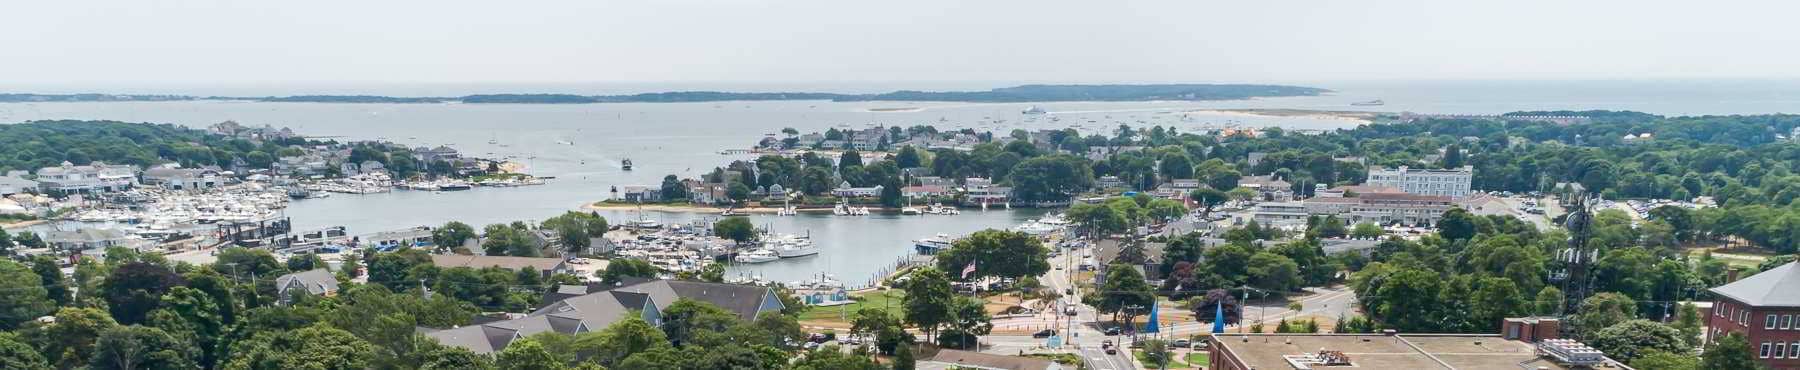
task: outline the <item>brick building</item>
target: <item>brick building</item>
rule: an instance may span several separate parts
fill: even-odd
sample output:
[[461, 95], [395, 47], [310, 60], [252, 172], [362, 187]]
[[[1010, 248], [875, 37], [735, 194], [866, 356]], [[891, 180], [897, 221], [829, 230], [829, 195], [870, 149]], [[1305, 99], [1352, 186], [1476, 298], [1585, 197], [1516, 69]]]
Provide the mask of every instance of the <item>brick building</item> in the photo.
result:
[[1800, 269], [1799, 262], [1791, 262], [1761, 273], [1710, 289], [1715, 298], [1708, 320], [1707, 338], [1713, 340], [1731, 332], [1744, 333], [1758, 362], [1772, 369], [1800, 369]]

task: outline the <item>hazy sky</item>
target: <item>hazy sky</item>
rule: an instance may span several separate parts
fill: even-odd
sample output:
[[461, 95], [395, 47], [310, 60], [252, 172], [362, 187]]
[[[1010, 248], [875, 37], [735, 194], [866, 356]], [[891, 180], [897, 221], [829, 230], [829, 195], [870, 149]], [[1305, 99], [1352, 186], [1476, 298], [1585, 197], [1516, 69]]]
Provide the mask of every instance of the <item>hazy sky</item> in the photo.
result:
[[10, 1], [0, 6], [0, 86], [52, 86], [249, 85], [291, 83], [796, 82], [1021, 81], [1040, 82], [1272, 82], [1354, 80], [1800, 78], [1800, 2], [1786, 1], [1360, 1], [1202, 0], [1156, 1], [859, 1], [855, 0], [711, 1], [634, 0], [630, 1], [133, 1]]

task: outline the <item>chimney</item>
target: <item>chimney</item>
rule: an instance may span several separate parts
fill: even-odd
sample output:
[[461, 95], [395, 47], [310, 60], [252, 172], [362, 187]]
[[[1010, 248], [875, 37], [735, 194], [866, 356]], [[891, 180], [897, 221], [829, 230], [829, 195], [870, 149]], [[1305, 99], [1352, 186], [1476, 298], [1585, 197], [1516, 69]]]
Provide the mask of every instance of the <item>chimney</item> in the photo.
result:
[[1727, 272], [1726, 283], [1734, 282], [1738, 279], [1740, 272], [1739, 268], [1730, 268]]

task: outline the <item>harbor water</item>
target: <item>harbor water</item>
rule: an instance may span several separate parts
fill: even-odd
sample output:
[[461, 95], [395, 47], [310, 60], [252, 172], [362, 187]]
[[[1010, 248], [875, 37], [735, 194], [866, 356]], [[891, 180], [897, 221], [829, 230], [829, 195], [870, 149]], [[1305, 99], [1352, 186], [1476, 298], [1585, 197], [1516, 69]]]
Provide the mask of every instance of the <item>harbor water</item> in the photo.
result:
[[[753, 156], [719, 154], [723, 150], [748, 148], [762, 137], [790, 127], [804, 133], [831, 129], [859, 129], [874, 125], [898, 126], [933, 125], [941, 131], [967, 128], [1004, 134], [1013, 129], [1075, 129], [1088, 133], [1110, 133], [1121, 124], [1142, 127], [1161, 125], [1187, 131], [1232, 126], [1317, 130], [1353, 127], [1361, 121], [1324, 117], [1268, 117], [1192, 111], [1209, 109], [1278, 108], [1490, 114], [1519, 110], [1588, 109], [1631, 109], [1663, 114], [1775, 113], [1800, 106], [1800, 84], [1780, 83], [1743, 87], [1727, 83], [1514, 83], [1309, 85], [1336, 89], [1330, 96], [1214, 102], [1084, 102], [1021, 104], [808, 101], [582, 104], [372, 104], [264, 103], [229, 101], [0, 104], [0, 122], [58, 119], [95, 119], [176, 124], [199, 128], [229, 119], [255, 126], [289, 127], [304, 135], [349, 140], [386, 140], [411, 146], [447, 145], [469, 156], [510, 159], [527, 165], [526, 173], [553, 178], [546, 185], [439, 193], [407, 190], [294, 201], [283, 211], [299, 231], [345, 225], [353, 235], [461, 220], [475, 225], [547, 218], [608, 197], [612, 186], [658, 184], [664, 175], [695, 177], [730, 161]], [[751, 216], [754, 222], [782, 233], [811, 234], [822, 249], [820, 255], [733, 268], [731, 274], [791, 282], [827, 272], [854, 286], [911, 252], [912, 240], [942, 233], [959, 235], [985, 228], [1008, 228], [1038, 215], [1029, 211], [966, 211], [958, 216]], [[670, 223], [717, 215], [649, 212], [643, 215]], [[637, 218], [636, 211], [601, 211], [612, 221]], [[1350, 106], [1350, 102], [1385, 99], [1387, 106]], [[635, 162], [633, 172], [619, 168], [625, 158]], [[1034, 104], [1048, 114], [1024, 114]], [[309, 92], [269, 92], [272, 96]], [[519, 86], [511, 91], [541, 91]]]

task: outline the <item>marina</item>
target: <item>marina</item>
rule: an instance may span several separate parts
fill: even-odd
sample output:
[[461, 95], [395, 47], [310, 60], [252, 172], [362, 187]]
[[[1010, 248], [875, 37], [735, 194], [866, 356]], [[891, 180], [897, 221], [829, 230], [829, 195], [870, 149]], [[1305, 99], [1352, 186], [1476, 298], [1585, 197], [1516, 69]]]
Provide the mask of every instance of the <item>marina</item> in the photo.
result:
[[[630, 185], [655, 186], [667, 174], [696, 178], [729, 160], [750, 160], [763, 153], [751, 151], [744, 137], [760, 137], [785, 125], [806, 132], [879, 123], [890, 125], [932, 124], [942, 130], [969, 128], [984, 131], [1059, 129], [1094, 119], [1077, 130], [1100, 133], [1121, 124], [1181, 126], [1184, 131], [1210, 125], [1280, 126], [1303, 129], [1345, 128], [1358, 122], [1332, 119], [1254, 117], [1220, 114], [1179, 114], [1173, 113], [1239, 102], [1081, 102], [1041, 104], [1046, 114], [1025, 116], [1029, 104], [977, 104], [921, 103], [916, 111], [870, 112], [865, 109], [880, 103], [780, 101], [746, 103], [745, 109], [719, 110], [710, 104], [644, 103], [563, 105], [407, 104], [300, 104], [200, 101], [192, 102], [0, 105], [0, 116], [12, 121], [65, 116], [172, 123], [201, 128], [221, 121], [282, 122], [297, 131], [356, 140], [387, 138], [408, 146], [448, 145], [459, 151], [510, 160], [543, 183], [521, 183], [513, 190], [497, 183], [472, 182], [472, 191], [417, 190], [372, 176], [357, 179], [300, 181], [301, 188], [268, 190], [291, 202], [280, 212], [295, 230], [318, 230], [344, 225], [351, 236], [459, 221], [476, 226], [517, 221], [535, 222], [607, 197], [607, 188]], [[918, 206], [921, 217], [846, 205], [841, 212], [825, 213], [786, 208], [772, 213], [746, 212], [752, 221], [786, 233], [809, 234], [819, 254], [730, 266], [729, 275], [783, 281], [805, 280], [821, 272], [854, 280], [865, 278], [917, 254], [916, 240], [938, 234], [965, 235], [986, 228], [1012, 228], [1041, 215], [1042, 210], [966, 204], [954, 217], [931, 217], [929, 204]], [[620, 226], [654, 231], [721, 214], [718, 210], [690, 213], [613, 209], [594, 211]], [[700, 258], [701, 253], [652, 247], [639, 253]], [[669, 269], [695, 268], [691, 262], [670, 262]], [[661, 128], [656, 130], [617, 130], [644, 125]], [[517, 128], [496, 133], [494, 125], [510, 125]]]

